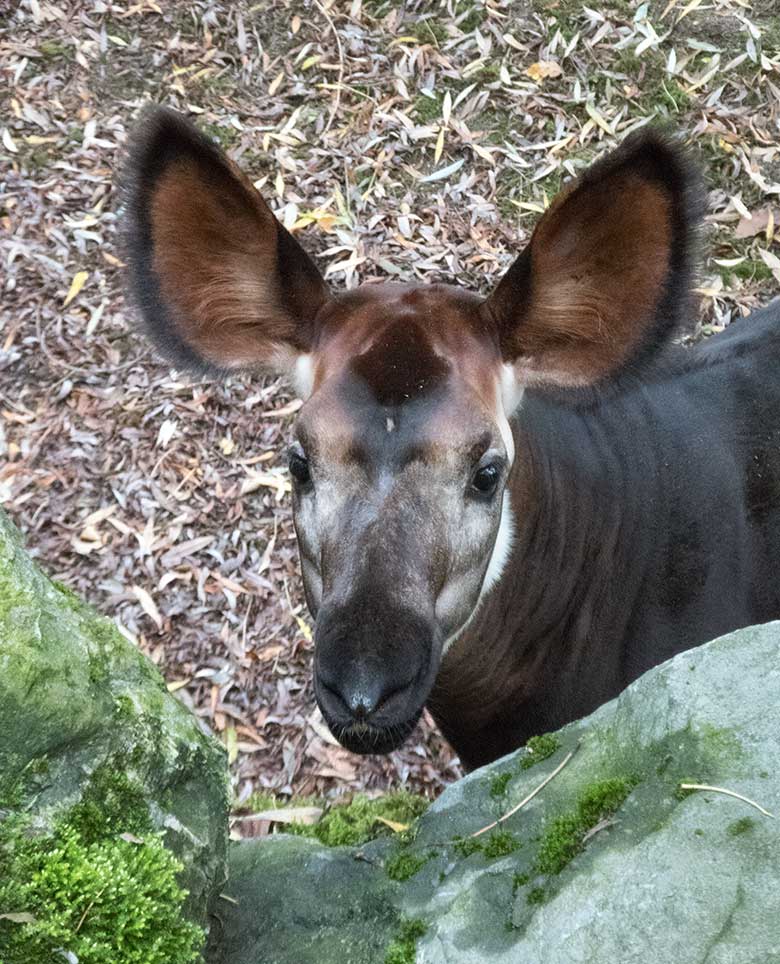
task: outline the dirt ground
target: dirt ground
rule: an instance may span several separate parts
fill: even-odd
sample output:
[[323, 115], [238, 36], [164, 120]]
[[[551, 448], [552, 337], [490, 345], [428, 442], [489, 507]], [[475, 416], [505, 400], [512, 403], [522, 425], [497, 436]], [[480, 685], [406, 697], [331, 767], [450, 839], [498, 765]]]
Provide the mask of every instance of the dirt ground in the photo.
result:
[[0, 11], [0, 497], [45, 569], [115, 620], [162, 669], [171, 688], [226, 741], [239, 802], [255, 791], [326, 795], [403, 786], [434, 796], [461, 771], [441, 736], [425, 721], [405, 748], [385, 758], [355, 758], [334, 744], [315, 708], [310, 681], [311, 633], [301, 594], [284, 459], [285, 439], [298, 404], [282, 383], [246, 377], [210, 382], [172, 371], [144, 344], [123, 299], [116, 182], [127, 132], [146, 101], [169, 104], [189, 114], [247, 170], [282, 219], [314, 254], [335, 288], [378, 277], [453, 281], [487, 293], [518, 252], [538, 215], [564, 180], [639, 124], [660, 120], [692, 145], [710, 187], [698, 317], [690, 319], [687, 336], [705, 337], [777, 293], [780, 265], [775, 226], [780, 217], [780, 20], [773, 3], [724, 0], [641, 4], [616, 0], [590, 8], [572, 0], [477, 0], [397, 3], [392, 0], [221, 2], [5, 1]]

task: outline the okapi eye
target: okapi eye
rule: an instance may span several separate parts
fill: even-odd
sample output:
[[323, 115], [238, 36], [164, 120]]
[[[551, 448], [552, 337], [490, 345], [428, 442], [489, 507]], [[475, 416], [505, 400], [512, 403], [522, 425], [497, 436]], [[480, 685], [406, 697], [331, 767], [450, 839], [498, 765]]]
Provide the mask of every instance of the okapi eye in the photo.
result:
[[311, 476], [309, 463], [301, 448], [292, 448], [288, 454], [288, 465], [290, 473], [295, 482], [300, 486], [308, 484], [311, 480]]
[[472, 485], [481, 495], [491, 495], [495, 492], [498, 482], [500, 474], [498, 467], [494, 464], [488, 464], [477, 469], [472, 479]]

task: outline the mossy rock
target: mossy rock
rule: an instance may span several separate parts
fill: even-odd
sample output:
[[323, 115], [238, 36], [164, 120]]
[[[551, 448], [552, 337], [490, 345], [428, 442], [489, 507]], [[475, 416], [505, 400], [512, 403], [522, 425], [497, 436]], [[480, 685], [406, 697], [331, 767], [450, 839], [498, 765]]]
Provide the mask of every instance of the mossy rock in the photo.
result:
[[[86, 901], [73, 923], [82, 947], [95, 946], [95, 960], [157, 962], [156, 952], [136, 946], [138, 958], [100, 943], [117, 924], [107, 923], [106, 913], [124, 914], [121, 894], [146, 902], [135, 907], [136, 932], [144, 919], [149, 932], [174, 929], [179, 919], [185, 955], [180, 957], [158, 940], [161, 960], [191, 960], [201, 942], [185, 924], [206, 925], [209, 905], [225, 882], [228, 810], [227, 765], [222, 747], [168, 691], [159, 671], [113, 624], [45, 576], [25, 552], [18, 533], [0, 509], [0, 861], [0, 929], [0, 960], [5, 964], [48, 962], [51, 956], [32, 932], [58, 934], [58, 946], [67, 949], [67, 914], [57, 917], [57, 900], [48, 900], [59, 887], [73, 904]], [[31, 891], [28, 881], [13, 876], [52, 882]], [[90, 951], [82, 951], [82, 964], [91, 964]], [[78, 853], [84, 858], [83, 872], [78, 869]], [[142, 879], [144, 866], [152, 877]], [[23, 950], [29, 933], [29, 953]]]
[[[284, 835], [232, 846], [230, 879], [219, 907], [220, 928], [212, 950], [213, 964], [413, 964], [516, 964], [519, 960], [544, 964], [600, 964], [604, 962], [676, 964], [681, 954], [695, 964], [780, 961], [780, 917], [776, 912], [775, 882], [780, 876], [780, 820], [766, 817], [745, 802], [718, 792], [680, 792], [680, 783], [708, 784], [736, 791], [780, 815], [780, 715], [779, 622], [737, 632], [677, 657], [651, 671], [590, 716], [453, 784], [406, 832], [352, 846], [324, 847], [318, 840]], [[571, 753], [568, 763], [524, 808], [492, 830], [474, 837], [538, 786]]]

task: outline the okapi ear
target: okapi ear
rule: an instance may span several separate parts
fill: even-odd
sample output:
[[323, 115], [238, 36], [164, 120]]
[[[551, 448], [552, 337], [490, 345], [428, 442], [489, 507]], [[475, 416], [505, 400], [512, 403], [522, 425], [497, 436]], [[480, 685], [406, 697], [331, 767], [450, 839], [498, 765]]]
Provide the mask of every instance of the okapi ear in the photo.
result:
[[316, 266], [277, 219], [255, 188], [218, 147], [180, 115], [165, 108], [151, 108], [143, 116], [131, 140], [125, 176], [125, 252], [132, 292], [153, 340], [174, 363], [195, 369], [216, 370], [256, 367], [281, 373], [290, 372], [298, 356], [309, 348], [317, 313], [328, 298], [328, 290]]
[[580, 179], [559, 194], [538, 223], [529, 244], [481, 308], [497, 328], [503, 359], [512, 364], [520, 384], [568, 388], [593, 386], [636, 365], [663, 342], [687, 305], [701, 200], [698, 183], [683, 152], [655, 131], [629, 136], [620, 148], [592, 166]]

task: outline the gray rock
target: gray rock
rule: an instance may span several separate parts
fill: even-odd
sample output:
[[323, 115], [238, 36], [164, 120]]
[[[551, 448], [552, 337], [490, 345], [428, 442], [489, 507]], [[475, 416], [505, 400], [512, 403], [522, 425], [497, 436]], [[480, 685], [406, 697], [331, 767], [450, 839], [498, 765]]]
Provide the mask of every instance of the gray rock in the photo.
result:
[[167, 691], [164, 681], [154, 665], [106, 619], [43, 575], [24, 550], [18, 533], [0, 509], [0, 791], [24, 772], [27, 809], [35, 815], [37, 829], [44, 830], [85, 795], [98, 777], [106, 785], [119, 774], [139, 788], [154, 825], [165, 832], [165, 842], [185, 865], [181, 883], [189, 892], [186, 911], [193, 920], [204, 922], [208, 903], [225, 880], [228, 804], [227, 766], [221, 745], [203, 732], [194, 716]]
[[[475, 772], [448, 789], [420, 820], [414, 842], [376, 841], [359, 849], [327, 849], [314, 842], [284, 836], [233, 847], [227, 894], [240, 900], [221, 907], [223, 931], [212, 958], [221, 964], [306, 964], [310, 961], [381, 964], [404, 918], [422, 919], [428, 928], [415, 947], [419, 964], [635, 964], [780, 964], [780, 818], [767, 817], [745, 802], [718, 792], [680, 792], [680, 782], [709, 784], [741, 793], [775, 814], [780, 814], [780, 622], [740, 631], [678, 656], [637, 680], [616, 700], [557, 734], [561, 746], [549, 759], [523, 770], [524, 750]], [[574, 749], [571, 761], [531, 802], [501, 826], [515, 836], [492, 839], [498, 855], [468, 854], [452, 838], [471, 834], [511, 808], [543, 780]], [[617, 787], [625, 799], [607, 820], [592, 810], [583, 824], [583, 800]], [[426, 859], [423, 867], [403, 882], [390, 881], [384, 865], [401, 853]], [[577, 821], [572, 857], [553, 868], [539, 858]], [[504, 793], [496, 776], [509, 774]], [[582, 840], [586, 825], [597, 831]], [[394, 963], [403, 959], [396, 944]]]

